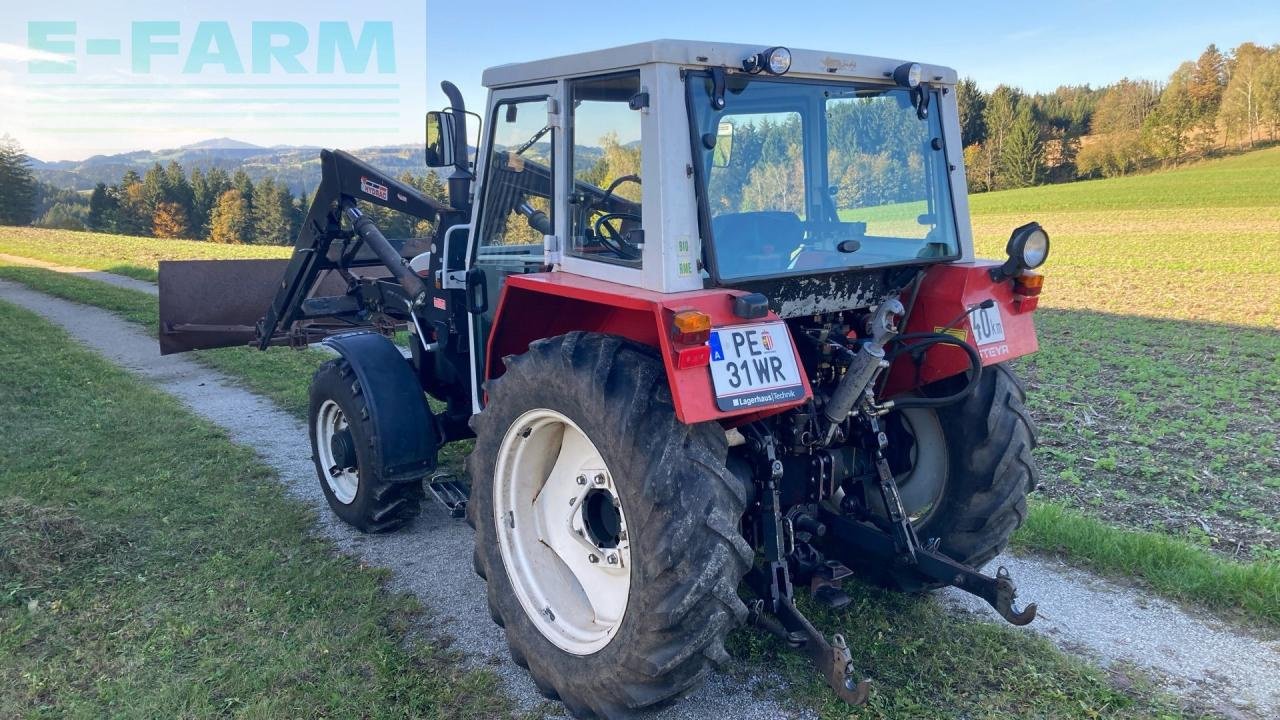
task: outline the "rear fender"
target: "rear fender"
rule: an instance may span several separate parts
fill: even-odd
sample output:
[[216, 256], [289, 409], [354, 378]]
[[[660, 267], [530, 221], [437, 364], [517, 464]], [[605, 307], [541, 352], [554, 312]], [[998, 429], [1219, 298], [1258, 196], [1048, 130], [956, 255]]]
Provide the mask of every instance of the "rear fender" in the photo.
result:
[[777, 321], [781, 318], [771, 312], [765, 317], [749, 321], [736, 317], [732, 312], [733, 299], [747, 292], [728, 289], [710, 289], [668, 294], [654, 292], [562, 272], [511, 275], [504, 284], [487, 344], [485, 379], [500, 377], [505, 371], [504, 357], [523, 354], [534, 340], [561, 335], [575, 330], [613, 334], [655, 348], [662, 357], [678, 420], [688, 424], [717, 420], [731, 427], [799, 405], [813, 397], [807, 378], [802, 375], [804, 395], [795, 400], [753, 410], [721, 411], [716, 404], [708, 366], [681, 368], [676, 365], [677, 348], [670, 338], [674, 314], [686, 310], [698, 310], [710, 316], [713, 327]]
[[418, 379], [400, 351], [389, 339], [375, 332], [359, 331], [332, 336], [323, 340], [323, 344], [334, 349], [350, 363], [368, 404], [375, 436], [373, 449], [381, 477], [391, 482], [425, 476], [436, 468], [439, 433]]
[[[975, 333], [974, 322], [984, 322], [976, 313], [962, 319], [947, 331], [976, 348], [985, 366], [1001, 363], [1036, 352], [1038, 344], [1033, 318], [1037, 298], [1021, 300], [1015, 297], [1012, 280], [992, 281], [989, 270], [1000, 263], [980, 261], [934, 265], [927, 271], [904, 332], [942, 332], [968, 309], [989, 299], [994, 300], [1000, 321], [998, 329], [988, 324], [984, 333]], [[958, 348], [940, 344], [929, 350], [919, 365], [907, 354], [900, 355], [892, 365], [883, 395], [888, 397], [965, 372], [970, 367], [967, 355]], [[986, 341], [978, 341], [979, 335], [986, 335]]]

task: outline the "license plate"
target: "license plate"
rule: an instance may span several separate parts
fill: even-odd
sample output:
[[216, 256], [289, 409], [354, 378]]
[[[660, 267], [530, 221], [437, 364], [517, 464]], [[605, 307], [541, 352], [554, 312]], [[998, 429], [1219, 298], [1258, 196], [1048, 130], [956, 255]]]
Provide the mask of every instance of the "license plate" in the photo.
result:
[[980, 309], [971, 314], [971, 325], [973, 329], [976, 345], [980, 346], [1005, 340], [1001, 311], [997, 304], [989, 308]]
[[717, 328], [712, 331], [708, 342], [711, 353], [710, 369], [718, 408], [723, 412], [774, 405], [803, 398], [804, 392], [802, 380], [785, 322], [777, 322]]

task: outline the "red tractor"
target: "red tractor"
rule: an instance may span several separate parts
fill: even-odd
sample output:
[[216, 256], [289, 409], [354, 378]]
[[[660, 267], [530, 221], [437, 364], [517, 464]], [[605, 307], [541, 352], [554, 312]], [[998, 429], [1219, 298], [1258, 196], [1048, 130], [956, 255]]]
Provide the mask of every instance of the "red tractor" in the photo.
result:
[[[950, 585], [980, 596], [1015, 625], [1032, 621], [1036, 607], [1018, 608], [1008, 573], [982, 574], [1026, 516], [1026, 496], [1037, 484], [1034, 429], [1009, 360], [1037, 350], [1033, 320], [1050, 240], [1035, 222], [1013, 230], [1003, 262], [974, 260], [952, 69], [873, 57], [716, 43], [661, 41], [488, 69], [489, 102], [475, 162], [469, 159], [467, 115], [456, 87], [443, 83], [451, 107], [427, 117], [427, 164], [448, 171], [448, 203], [428, 198], [340, 151], [322, 152], [323, 180], [290, 260], [161, 263], [161, 343], [164, 352], [238, 344], [325, 344], [337, 354], [313, 376], [309, 421], [316, 468], [326, 499], [338, 517], [365, 532], [393, 531], [416, 516], [428, 489], [475, 528], [475, 570], [487, 581], [491, 613], [539, 687], [579, 716], [619, 717], [690, 692], [726, 654], [722, 643], [732, 628], [750, 621], [807, 654], [840, 698], [859, 703], [867, 694], [841, 636], [825, 637], [796, 609], [796, 587], [835, 609], [849, 602], [841, 582], [851, 575], [908, 593]], [[361, 209], [366, 202], [435, 222], [430, 238], [387, 239]], [[462, 483], [436, 473], [442, 445], [475, 439]]]

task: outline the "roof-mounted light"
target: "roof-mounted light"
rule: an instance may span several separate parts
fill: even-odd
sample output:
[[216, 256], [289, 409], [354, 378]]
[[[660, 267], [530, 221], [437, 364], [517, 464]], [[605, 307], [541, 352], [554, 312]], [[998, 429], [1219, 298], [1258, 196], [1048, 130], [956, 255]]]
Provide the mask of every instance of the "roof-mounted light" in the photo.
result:
[[766, 49], [749, 57], [743, 61], [743, 70], [752, 74], [763, 72], [773, 75], [782, 75], [790, 69], [792, 57], [788, 48], [777, 46]]
[[911, 88], [916, 88], [920, 83], [922, 76], [922, 68], [920, 64], [916, 63], [904, 63], [896, 68], [892, 74], [893, 80], [900, 86]]

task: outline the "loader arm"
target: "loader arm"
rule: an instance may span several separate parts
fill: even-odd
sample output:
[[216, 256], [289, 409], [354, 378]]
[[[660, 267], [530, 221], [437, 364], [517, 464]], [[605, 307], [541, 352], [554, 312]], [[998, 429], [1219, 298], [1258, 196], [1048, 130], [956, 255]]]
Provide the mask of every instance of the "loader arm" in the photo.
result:
[[[436, 223], [440, 230], [460, 221], [464, 214], [382, 173], [345, 152], [321, 150], [321, 181], [288, 260], [166, 261], [159, 263], [161, 353], [250, 344], [262, 349], [274, 344], [307, 344], [334, 332], [362, 326], [380, 326], [383, 330], [413, 320], [410, 308], [420, 309], [427, 299], [427, 286], [406, 266], [404, 239], [387, 239], [360, 210], [357, 201], [364, 201]], [[432, 320], [428, 311], [420, 311], [424, 323]]]
[[[356, 198], [430, 221], [436, 220], [453, 209], [378, 171], [344, 151], [321, 151], [322, 179], [302, 227], [292, 255], [274, 299], [257, 326], [257, 344], [261, 350], [272, 344], [279, 328], [289, 335], [296, 322], [340, 315], [354, 305], [331, 297], [329, 302], [306, 302], [307, 297], [323, 270], [335, 270], [344, 273], [351, 268], [384, 266], [391, 272], [408, 296], [420, 304], [425, 288], [400, 257], [403, 241], [388, 240], [355, 206]], [[342, 214], [347, 215], [355, 228], [349, 232], [342, 229]]]

